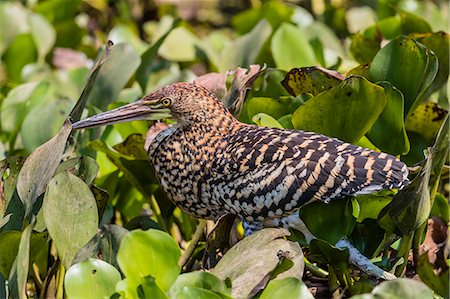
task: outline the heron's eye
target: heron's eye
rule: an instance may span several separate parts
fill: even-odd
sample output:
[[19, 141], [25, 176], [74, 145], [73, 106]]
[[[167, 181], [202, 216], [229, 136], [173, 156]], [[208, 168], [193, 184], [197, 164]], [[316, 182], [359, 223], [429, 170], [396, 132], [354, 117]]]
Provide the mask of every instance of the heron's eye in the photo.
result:
[[165, 107], [169, 107], [172, 103], [172, 99], [167, 97], [165, 99], [164, 97], [161, 101], [161, 104]]

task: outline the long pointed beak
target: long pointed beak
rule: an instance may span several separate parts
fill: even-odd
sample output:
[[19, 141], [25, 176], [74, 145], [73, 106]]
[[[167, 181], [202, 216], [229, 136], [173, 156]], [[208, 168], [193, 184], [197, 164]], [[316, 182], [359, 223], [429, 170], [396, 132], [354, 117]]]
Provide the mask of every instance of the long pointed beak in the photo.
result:
[[171, 117], [171, 113], [170, 109], [164, 108], [152, 108], [145, 104], [144, 100], [138, 100], [138, 101], [125, 105], [109, 111], [104, 112], [74, 123], [72, 126], [74, 129], [91, 128], [106, 125], [123, 122], [127, 122], [135, 120], [158, 120]]

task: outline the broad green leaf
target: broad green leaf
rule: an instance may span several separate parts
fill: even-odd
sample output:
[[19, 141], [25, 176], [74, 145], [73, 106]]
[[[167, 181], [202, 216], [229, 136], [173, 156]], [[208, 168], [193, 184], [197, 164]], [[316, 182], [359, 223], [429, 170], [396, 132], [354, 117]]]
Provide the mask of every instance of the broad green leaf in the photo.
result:
[[310, 94], [315, 96], [324, 91], [326, 91], [334, 87], [339, 85], [344, 78], [342, 75], [336, 72], [317, 67], [307, 67], [303, 68], [295, 68], [289, 71], [289, 72], [281, 83], [292, 96], [297, 96], [303, 94]]
[[286, 89], [282, 84], [282, 80], [287, 76], [287, 72], [281, 70], [269, 68], [264, 71], [256, 80], [251, 91], [251, 97], [264, 97], [275, 98], [284, 96], [288, 96], [289, 94]]
[[369, 74], [374, 81], [388, 81], [402, 92], [405, 98], [405, 116], [414, 111], [417, 105], [419, 104], [422, 97], [429, 87], [436, 75], [438, 70], [438, 63], [435, 54], [423, 45], [405, 36], [400, 36], [388, 44], [379, 51], [375, 57], [370, 67]]
[[56, 174], [65, 171], [67, 171], [77, 176], [83, 180], [87, 185], [91, 185], [96, 177], [99, 169], [97, 162], [92, 158], [88, 156], [81, 156], [81, 157], [70, 159], [65, 161], [58, 165], [56, 172]]
[[76, 254], [71, 264], [79, 263], [90, 258], [95, 258], [100, 259], [118, 268], [117, 258], [117, 254], [120, 247], [121, 242], [124, 237], [129, 231], [120, 226], [112, 224], [108, 224], [101, 227], [99, 231], [94, 235], [92, 239], [81, 248]]
[[367, 218], [359, 223], [357, 222], [352, 232], [348, 238], [352, 245], [354, 245], [361, 253], [367, 257], [372, 257], [382, 242], [385, 234], [385, 230], [378, 225], [376, 219], [367, 219]]
[[184, 288], [188, 287], [192, 287], [199, 288], [211, 291], [218, 295], [222, 297], [229, 297], [231, 290], [226, 286], [225, 282], [220, 279], [214, 275], [210, 273], [201, 271], [194, 271], [196, 272], [185, 273], [179, 276], [175, 282], [169, 290], [168, 293], [171, 298], [178, 298], [177, 296], [182, 292]]
[[174, 20], [168, 30], [144, 52], [141, 56], [141, 63], [136, 72], [136, 79], [144, 92], [146, 92], [146, 88], [149, 75], [151, 70], [151, 66], [158, 53], [159, 49], [167, 37], [170, 33], [174, 29], [179, 25], [179, 21]]
[[99, 259], [91, 258], [82, 262], [75, 264], [68, 269], [65, 275], [64, 281], [64, 285], [68, 298], [109, 298], [115, 291], [116, 283], [122, 279], [119, 271], [111, 265]]
[[398, 89], [394, 87], [388, 82], [379, 82], [378, 85], [384, 87], [387, 98], [387, 103], [379, 117], [369, 131], [367, 135], [371, 142], [383, 151], [395, 155], [405, 154], [409, 152], [410, 146], [408, 137], [406, 131], [403, 117], [404, 113], [404, 98], [402, 94]]
[[424, 138], [428, 144], [432, 144], [437, 135], [437, 134], [443, 123], [448, 112], [437, 104], [432, 102], [428, 102], [420, 104], [406, 119], [405, 122], [406, 129], [409, 131], [416, 132]]
[[22, 142], [25, 148], [28, 152], [32, 152], [36, 148], [50, 139], [56, 134], [58, 133], [62, 126], [73, 105], [72, 101], [66, 98], [64, 99], [59, 99], [39, 105], [29, 112], [25, 118], [21, 127], [20, 135], [22, 138]]
[[284, 97], [276, 99], [272, 98], [262, 97], [254, 97], [248, 100], [247, 111], [248, 117], [251, 119], [256, 115], [260, 113], [268, 114], [269, 115], [276, 119], [288, 114], [292, 113], [299, 106], [292, 98]]
[[293, 113], [292, 120], [294, 128], [303, 130], [316, 132], [341, 139], [345, 141], [353, 143], [359, 140], [372, 126], [383, 110], [387, 100], [384, 89], [377, 85], [371, 83], [363, 77], [354, 76], [346, 79], [336, 86], [314, 97], [301, 106]]
[[356, 201], [357, 200], [360, 207], [360, 212], [357, 221], [360, 222], [367, 218], [373, 219], [377, 219], [379, 213], [392, 199], [391, 197], [380, 194], [369, 194], [367, 195], [360, 195], [356, 197]]
[[142, 282], [140, 286], [138, 286], [137, 291], [139, 298], [143, 298], [162, 299], [166, 299], [170, 298], [166, 295], [166, 293], [161, 290], [156, 283], [154, 278], [151, 276], [147, 276], [142, 279]]
[[427, 33], [432, 31], [432, 29], [428, 23], [423, 19], [415, 15], [402, 10], [398, 12], [401, 19], [401, 21], [402, 33], [408, 35], [406, 34], [417, 33]]
[[147, 231], [136, 230], [127, 234], [122, 240], [117, 257], [118, 263], [122, 271], [129, 280], [130, 285], [137, 287], [145, 276], [152, 275], [155, 279], [157, 284], [163, 291], [167, 291], [176, 279], [181, 270], [178, 264], [178, 260], [180, 256], [180, 250], [175, 240], [168, 234], [158, 230], [150, 229]]
[[[0, 219], [4, 216], [7, 208], [14, 193], [16, 189], [17, 176], [18, 176], [20, 169], [25, 161], [25, 157], [9, 157], [4, 160], [0, 161], [0, 176], [2, 180], [3, 185], [1, 189], [3, 193], [2, 194], [2, 201], [0, 201]], [[15, 213], [15, 211], [9, 213]]]
[[419, 42], [427, 47], [432, 50], [437, 57], [438, 58], [439, 66], [438, 72], [428, 92], [430, 94], [435, 91], [442, 87], [448, 80], [449, 74], [449, 54], [450, 48], [449, 34], [445, 32], [439, 31], [441, 32], [429, 33], [421, 34], [412, 36]]
[[292, 122], [292, 114], [288, 114], [284, 116], [283, 116], [277, 120], [283, 128], [288, 129], [292, 129], [294, 128]]
[[245, 238], [230, 249], [226, 253], [212, 271], [210, 272], [223, 280], [229, 277], [232, 281], [232, 297], [243, 298], [248, 297], [251, 291], [261, 282], [263, 278], [275, 268], [279, 261], [277, 254], [281, 251], [285, 252], [289, 252], [289, 257], [294, 263], [293, 267], [277, 276], [277, 279], [291, 276], [298, 277], [302, 277], [304, 266], [303, 254], [298, 243], [289, 241], [282, 239], [289, 233], [283, 229], [268, 228], [257, 232]]
[[436, 292], [436, 293], [445, 298], [449, 298], [449, 281], [448, 277], [449, 272], [448, 268], [440, 274], [435, 274], [433, 265], [429, 262], [427, 253], [424, 253], [419, 257], [417, 265], [417, 272], [420, 277], [421, 281], [422, 281]]
[[377, 298], [405, 298], [414, 299], [433, 298], [433, 291], [424, 284], [416, 280], [405, 278], [397, 278], [399, 279], [384, 282], [374, 288], [372, 292]]
[[316, 262], [327, 263], [333, 267], [334, 271], [344, 272], [348, 270], [349, 266], [348, 260], [349, 256], [349, 252], [347, 248], [345, 249], [339, 249], [325, 241], [320, 239], [315, 239], [311, 241], [309, 249], [310, 249], [310, 254], [308, 257], [309, 261]]
[[0, 115], [2, 132], [10, 134], [9, 141], [12, 142], [15, 140], [16, 136], [19, 131], [26, 116], [32, 109], [42, 104], [45, 100], [45, 96], [48, 92], [50, 88], [50, 84], [46, 82], [30, 82], [17, 86], [9, 92], [6, 98], [2, 101]]
[[114, 44], [118, 44], [123, 43], [131, 45], [137, 51], [140, 56], [148, 49], [149, 45], [142, 40], [139, 36], [139, 33], [134, 23], [128, 24], [119, 23], [112, 28], [109, 32], [108, 36], [108, 40], [111, 40]]
[[262, 5], [255, 6], [251, 9], [246, 10], [241, 12], [237, 14], [232, 17], [232, 24], [238, 34], [244, 34], [250, 31], [258, 22], [258, 21], [263, 19], [267, 20], [274, 29], [279, 27], [283, 22], [289, 22], [291, 17], [294, 13], [293, 7], [281, 2], [273, 1], [267, 1], [262, 3]]
[[120, 92], [137, 69], [141, 62], [141, 58], [131, 45], [125, 44], [119, 44], [111, 47], [111, 52], [107, 58], [103, 63], [98, 75], [96, 78], [96, 83], [93, 87], [89, 95], [88, 101], [102, 110], [106, 109], [109, 103], [114, 102]]
[[196, 53], [199, 40], [197, 36], [186, 28], [184, 27], [179, 27], [170, 31], [165, 39], [159, 47], [157, 51], [160, 56], [170, 61], [181, 62], [195, 61], [197, 57]]
[[380, 216], [384, 214], [385, 211], [387, 211], [398, 229], [405, 235], [406, 235], [414, 231], [423, 224], [427, 220], [431, 210], [430, 194], [429, 189], [429, 184], [433, 157], [431, 153], [428, 154], [426, 163], [419, 174], [412, 180], [410, 184], [396, 194], [391, 202], [380, 212]]
[[17, 184], [17, 190], [21, 200], [25, 208], [25, 215], [29, 214], [36, 200], [44, 191], [55, 172], [62, 158], [67, 140], [71, 131], [71, 125], [67, 120], [59, 133], [59, 134], [54, 137], [44, 144], [40, 146], [27, 158], [20, 171]]
[[[14, 261], [17, 255], [21, 238], [22, 232], [18, 231], [8, 231], [0, 234], [0, 244], [3, 244], [0, 247], [0, 273], [5, 277], [9, 277], [9, 274]], [[38, 253], [47, 241], [48, 237], [48, 232], [40, 233], [32, 232], [30, 242], [31, 243], [30, 258], [31, 263]]]
[[282, 126], [276, 119], [269, 115], [264, 113], [258, 113], [252, 117], [252, 121], [259, 126], [262, 126], [274, 128], [278, 128], [282, 129], [283, 128]]
[[302, 220], [313, 235], [320, 239], [325, 240], [332, 244], [334, 244], [341, 239], [351, 233], [356, 222], [356, 219], [353, 215], [353, 209], [351, 199], [341, 199], [332, 201], [328, 204], [321, 202], [313, 202], [302, 207], [299, 212]]
[[201, 299], [224, 299], [221, 296], [211, 291], [204, 289], [195, 287], [191, 287], [187, 286], [180, 291], [174, 299], [190, 299], [194, 298]]
[[15, 263], [17, 267], [16, 272], [17, 270], [17, 282], [19, 294], [19, 299], [27, 298], [27, 287], [28, 271], [31, 264], [30, 261], [32, 257], [30, 255], [30, 249], [31, 237], [32, 231], [35, 223], [34, 221], [26, 227], [22, 233], [20, 240], [17, 254]]
[[313, 295], [309, 292], [308, 288], [302, 281], [297, 278], [293, 277], [288, 277], [283, 279], [271, 281], [264, 290], [259, 298], [262, 299], [280, 298], [287, 299], [314, 299]]
[[16, 36], [7, 49], [2, 57], [2, 60], [4, 63], [7, 75], [9, 80], [17, 83], [22, 82], [22, 78], [21, 73], [24, 66], [28, 64], [36, 61], [38, 53], [31, 34], [21, 34]]
[[67, 172], [61, 172], [54, 177], [49, 183], [45, 195], [43, 206], [45, 224], [56, 246], [56, 248], [64, 266], [67, 270], [72, 264], [72, 262], [77, 252], [96, 234], [98, 225], [98, 215], [95, 200], [88, 186], [79, 178]]
[[219, 64], [219, 70], [222, 72], [239, 67], [247, 68], [248, 67], [255, 62], [258, 55], [267, 39], [269, 38], [273, 30], [266, 20], [261, 20], [250, 32], [242, 36], [230, 43], [221, 51]]
[[29, 28], [27, 20], [27, 10], [22, 4], [18, 2], [14, 2], [2, 1], [0, 4], [0, 28], [8, 28], [8, 30], [0, 30], [0, 54], [3, 54], [3, 51], [8, 47], [10, 43], [17, 35], [28, 32]]
[[274, 60], [278, 68], [284, 70], [288, 71], [296, 67], [309, 67], [317, 64], [314, 52], [308, 41], [305, 37], [301, 29], [289, 23], [283, 23], [276, 31], [273, 36], [271, 42], [271, 48]]
[[351, 38], [350, 52], [358, 63], [362, 64], [366, 64], [371, 62], [377, 53], [380, 49], [380, 41], [375, 38], [367, 37], [360, 33], [355, 33]]
[[446, 197], [439, 193], [437, 193], [430, 213], [430, 217], [433, 216], [438, 216], [442, 218], [447, 224], [450, 218], [449, 216], [450, 208], [449, 203]]
[[45, 56], [49, 53], [53, 46], [55, 42], [56, 38], [56, 33], [54, 29], [51, 25], [42, 15], [36, 14], [29, 14], [28, 20], [33, 40], [36, 46], [38, 53], [38, 63], [45, 63]]

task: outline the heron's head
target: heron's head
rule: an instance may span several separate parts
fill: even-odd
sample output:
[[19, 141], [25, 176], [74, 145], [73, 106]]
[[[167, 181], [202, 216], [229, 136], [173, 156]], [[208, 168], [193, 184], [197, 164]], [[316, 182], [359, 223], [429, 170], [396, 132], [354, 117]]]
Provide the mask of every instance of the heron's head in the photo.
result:
[[172, 84], [162, 88], [134, 102], [109, 111], [104, 112], [74, 123], [73, 128], [77, 129], [94, 127], [116, 123], [137, 120], [158, 120], [172, 118], [182, 122], [189, 123], [197, 121], [202, 121], [227, 112], [223, 105], [205, 88], [191, 83], [182, 82]]

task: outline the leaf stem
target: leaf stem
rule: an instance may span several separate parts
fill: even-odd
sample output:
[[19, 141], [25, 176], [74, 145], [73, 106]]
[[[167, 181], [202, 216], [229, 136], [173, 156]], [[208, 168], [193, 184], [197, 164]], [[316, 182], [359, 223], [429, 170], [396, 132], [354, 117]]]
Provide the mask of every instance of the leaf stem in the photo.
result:
[[400, 266], [396, 268], [395, 273], [396, 276], [399, 277], [401, 276], [408, 262], [408, 259], [412, 244], [412, 240], [413, 238], [414, 232], [407, 235], [404, 235], [402, 239], [400, 248], [399, 249], [398, 256], [400, 256], [404, 258], [403, 262]]
[[180, 258], [178, 263], [182, 268], [186, 265], [194, 250], [197, 245], [197, 244], [204, 232], [207, 222], [206, 220], [200, 220], [192, 237], [188, 247], [184, 252]]

